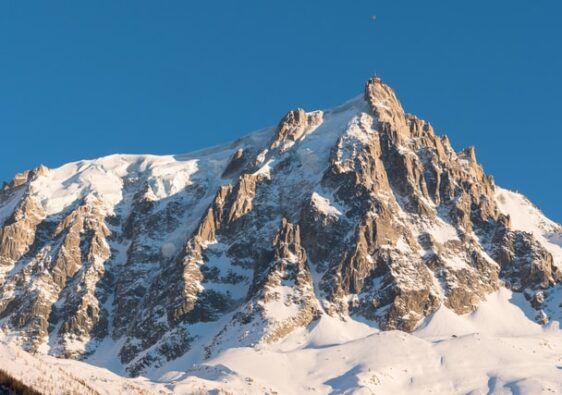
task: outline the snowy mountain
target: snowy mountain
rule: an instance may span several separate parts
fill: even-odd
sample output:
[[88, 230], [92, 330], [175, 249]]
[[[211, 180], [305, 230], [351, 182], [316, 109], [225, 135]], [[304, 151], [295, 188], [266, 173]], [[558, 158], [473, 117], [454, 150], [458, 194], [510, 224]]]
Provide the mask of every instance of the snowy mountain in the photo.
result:
[[[445, 136], [436, 135], [430, 124], [404, 112], [393, 91], [376, 77], [368, 81], [363, 95], [329, 111], [291, 110], [277, 125], [223, 146], [179, 156], [119, 155], [68, 164], [56, 169], [39, 168], [18, 175], [0, 191], [0, 339], [6, 351], [0, 359], [18, 377], [14, 346], [33, 353], [30, 364], [53, 363], [66, 372], [87, 371], [94, 377], [106, 377], [105, 368], [123, 376], [146, 376], [153, 382], [130, 381], [144, 390], [184, 393], [216, 389], [238, 393], [370, 393], [411, 392], [455, 393], [562, 392], [562, 285], [562, 227], [548, 219], [523, 196], [498, 187], [477, 162], [474, 147], [456, 153]], [[49, 356], [83, 361], [63, 361]]]

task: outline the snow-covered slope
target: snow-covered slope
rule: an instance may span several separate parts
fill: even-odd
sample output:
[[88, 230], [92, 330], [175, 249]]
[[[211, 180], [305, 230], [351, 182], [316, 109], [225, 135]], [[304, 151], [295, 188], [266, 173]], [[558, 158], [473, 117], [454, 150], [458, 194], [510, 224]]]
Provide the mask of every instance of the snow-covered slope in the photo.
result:
[[[437, 135], [429, 123], [404, 112], [393, 91], [376, 77], [367, 82], [364, 94], [332, 110], [307, 112], [301, 109], [291, 111], [276, 125], [219, 147], [177, 156], [119, 155], [67, 164], [57, 169], [38, 168], [18, 175], [0, 191], [0, 341], [36, 353], [34, 358], [73, 372], [86, 362], [95, 376], [106, 368], [121, 376], [148, 376], [147, 391], [169, 389], [183, 394], [201, 388], [221, 388], [233, 392], [413, 392], [453, 393], [554, 390], [557, 384], [562, 294], [562, 227], [549, 220], [523, 196], [497, 187], [477, 161], [473, 147], [456, 153], [446, 137]], [[9, 365], [15, 358], [11, 350], [1, 362]], [[65, 362], [47, 356], [82, 360]]]
[[460, 317], [443, 306], [422, 324], [413, 334], [396, 331], [377, 331], [355, 321], [342, 322], [325, 316], [309, 329], [296, 332], [279, 345], [259, 349], [245, 348], [232, 349], [202, 365], [195, 366], [184, 380], [175, 385], [178, 390], [193, 385], [212, 389], [223, 388], [236, 393], [263, 393], [263, 388], [283, 394], [319, 393], [398, 394], [421, 393], [446, 394], [501, 394], [506, 393], [549, 394], [562, 392], [562, 335], [556, 326], [545, 329], [531, 322], [525, 315], [524, 310], [533, 309], [509, 291], [503, 289], [493, 294], [473, 313]]
[[194, 393], [297, 394], [327, 394], [331, 393], [384, 394], [430, 393], [437, 394], [509, 394], [556, 394], [562, 391], [562, 335], [557, 322], [544, 328], [534, 322], [526, 315], [533, 310], [522, 296], [503, 289], [492, 294], [472, 313], [460, 316], [443, 306], [424, 321], [412, 334], [398, 331], [381, 331], [352, 319], [345, 321], [324, 316], [308, 328], [301, 328], [278, 344], [259, 347], [232, 348], [209, 360], [193, 365], [190, 359], [181, 358], [148, 373], [153, 381], [145, 379], [124, 379], [105, 370], [79, 362], [38, 355], [34, 357], [18, 349], [1, 344], [0, 368], [25, 381], [47, 394], [59, 394], [62, 388], [72, 388], [75, 393], [84, 393], [131, 394], [165, 393], [188, 394]]
[[46, 395], [74, 394], [87, 395], [108, 394], [106, 395], [129, 394], [147, 395], [152, 394], [169, 394], [170, 390], [163, 384], [152, 383], [145, 379], [132, 379], [119, 376], [105, 369], [94, 367], [88, 364], [71, 360], [59, 359], [38, 354], [32, 355], [16, 347], [0, 342], [0, 369], [37, 391]]

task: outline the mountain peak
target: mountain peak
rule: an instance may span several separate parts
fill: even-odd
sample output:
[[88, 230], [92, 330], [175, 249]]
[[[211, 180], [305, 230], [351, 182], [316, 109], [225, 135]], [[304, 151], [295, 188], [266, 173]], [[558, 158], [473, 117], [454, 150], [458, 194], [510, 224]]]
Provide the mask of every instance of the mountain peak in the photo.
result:
[[[562, 233], [537, 210], [516, 195], [498, 188], [477, 162], [473, 147], [457, 155], [446, 138], [437, 135], [429, 123], [405, 112], [393, 91], [376, 76], [365, 84], [364, 95], [332, 110], [307, 112], [301, 109], [289, 111], [274, 128], [266, 129], [226, 145], [182, 156], [120, 155], [68, 164], [56, 169], [43, 168], [18, 176], [0, 194], [0, 323], [4, 337], [41, 353], [95, 361], [111, 357], [122, 370], [136, 376], [180, 358], [204, 360], [233, 347], [260, 347], [278, 342], [300, 330], [308, 330], [315, 322], [362, 321], [372, 329], [413, 331], [421, 322], [443, 308], [457, 315], [469, 314], [491, 294], [505, 287], [524, 294], [533, 306], [538, 323], [559, 319], [552, 302], [552, 290], [562, 279]], [[111, 355], [100, 357], [111, 343]], [[529, 213], [522, 218], [514, 216], [520, 211]]]
[[365, 101], [370, 105], [372, 110], [378, 118], [380, 122], [398, 122], [404, 114], [404, 111], [394, 91], [387, 85], [383, 82], [381, 78], [377, 76], [374, 76], [368, 80], [365, 86], [364, 97]]

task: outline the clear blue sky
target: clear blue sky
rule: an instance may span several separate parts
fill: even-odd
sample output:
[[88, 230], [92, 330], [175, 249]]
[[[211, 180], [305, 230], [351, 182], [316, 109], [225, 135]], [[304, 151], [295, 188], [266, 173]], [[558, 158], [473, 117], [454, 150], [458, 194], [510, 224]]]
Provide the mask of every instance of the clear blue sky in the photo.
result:
[[439, 134], [448, 134], [457, 150], [474, 143], [478, 158], [499, 184], [525, 193], [552, 218], [562, 222], [562, 0], [469, 1], [311, 1], [6, 1], [0, 2], [0, 180], [10, 180], [14, 173], [43, 163], [52, 168], [69, 161], [117, 153], [181, 153], [228, 141], [259, 128], [275, 124], [286, 111], [299, 106], [309, 110], [332, 107], [362, 92], [364, 81], [376, 72], [393, 87], [407, 110], [431, 122]]

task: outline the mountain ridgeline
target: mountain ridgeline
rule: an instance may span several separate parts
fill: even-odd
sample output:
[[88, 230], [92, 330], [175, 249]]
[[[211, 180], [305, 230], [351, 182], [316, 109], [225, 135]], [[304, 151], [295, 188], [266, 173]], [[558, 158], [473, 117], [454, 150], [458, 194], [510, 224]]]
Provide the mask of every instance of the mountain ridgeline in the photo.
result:
[[363, 95], [331, 110], [309, 112], [299, 109], [288, 112], [276, 127], [262, 130], [223, 146], [178, 156], [119, 155], [68, 164], [57, 169], [38, 168], [18, 175], [0, 191], [0, 336], [29, 350], [69, 358], [93, 359], [103, 350], [113, 349], [117, 362], [132, 376], [186, 354], [202, 361], [228, 348], [273, 343], [327, 315], [344, 320], [351, 316], [383, 330], [413, 331], [421, 320], [443, 305], [458, 314], [469, 313], [491, 293], [503, 286], [524, 294], [536, 310], [536, 321], [546, 325], [553, 313], [545, 309], [552, 287], [562, 281], [562, 227], [547, 219], [522, 196], [498, 187], [477, 161], [473, 147], [456, 153], [446, 137], [437, 135], [429, 123], [405, 112], [392, 90], [376, 76], [366, 83]]

